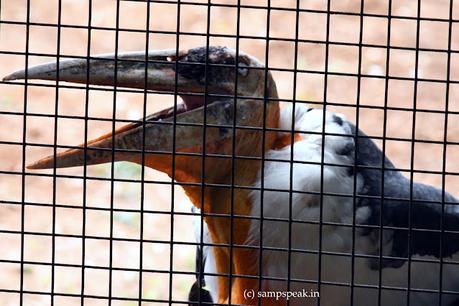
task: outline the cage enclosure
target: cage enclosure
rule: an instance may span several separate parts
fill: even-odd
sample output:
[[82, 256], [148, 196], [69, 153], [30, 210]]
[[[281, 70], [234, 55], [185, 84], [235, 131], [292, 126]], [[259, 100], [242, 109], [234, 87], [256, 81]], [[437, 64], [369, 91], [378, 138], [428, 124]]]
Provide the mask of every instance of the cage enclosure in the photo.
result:
[[25, 305], [319, 305], [326, 306], [371, 305], [459, 306], [459, 207], [459, 121], [459, 2], [452, 0], [190, 0], [186, 1], [150, 0], [0, 0], [0, 209], [0, 306]]

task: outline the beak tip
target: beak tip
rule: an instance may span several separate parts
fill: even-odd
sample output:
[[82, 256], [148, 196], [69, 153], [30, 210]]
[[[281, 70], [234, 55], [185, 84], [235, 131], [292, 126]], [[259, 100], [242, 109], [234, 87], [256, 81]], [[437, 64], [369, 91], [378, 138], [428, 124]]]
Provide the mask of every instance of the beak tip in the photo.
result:
[[21, 79], [25, 78], [25, 71], [21, 70], [10, 74], [2, 78], [4, 79], [1, 80], [5, 81], [9, 81]]
[[39, 160], [26, 166], [27, 169], [33, 170], [48, 169], [53, 168], [53, 159], [51, 158], [45, 158], [40, 160]]
[[31, 170], [36, 170], [37, 168], [35, 164], [35, 163], [27, 165], [26, 164], [26, 169]]
[[25, 167], [30, 170], [34, 170], [45, 169], [44, 167], [40, 167], [40, 165], [36, 163], [32, 163], [34, 164], [30, 164]]

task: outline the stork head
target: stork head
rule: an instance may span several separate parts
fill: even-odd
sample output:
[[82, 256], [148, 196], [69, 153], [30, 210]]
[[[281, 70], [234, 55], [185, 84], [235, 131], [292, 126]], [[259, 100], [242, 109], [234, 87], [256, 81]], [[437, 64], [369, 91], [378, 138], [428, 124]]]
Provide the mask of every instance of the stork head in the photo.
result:
[[[70, 59], [32, 67], [25, 71], [18, 71], [4, 78], [5, 80], [30, 79], [54, 80], [95, 85], [134, 88], [173, 93], [181, 97], [176, 106], [145, 117], [77, 147], [40, 160], [28, 167], [32, 169], [41, 169], [80, 166], [119, 161], [129, 161], [139, 163], [166, 173], [178, 181], [198, 183], [204, 182], [229, 185], [235, 173], [233, 184], [251, 186], [256, 179], [261, 165], [259, 159], [246, 157], [260, 157], [263, 151], [276, 146], [279, 111], [276, 86], [271, 76], [257, 59], [243, 53], [236, 54], [233, 50], [223, 47], [202, 47], [179, 52], [172, 50], [105, 55], [90, 58]], [[217, 213], [217, 217], [205, 216], [213, 242], [228, 245], [231, 240], [230, 228], [234, 231], [233, 243], [240, 244], [245, 242], [250, 224], [247, 218], [235, 221], [229, 215], [250, 215], [249, 189], [235, 189], [207, 186], [204, 192], [199, 184], [183, 186], [194, 205], [208, 213]], [[232, 257], [227, 248], [219, 247], [215, 249], [218, 273], [229, 274], [231, 264], [236, 268], [232, 272], [241, 275], [247, 274], [256, 275], [256, 265], [252, 263], [256, 255], [242, 249], [235, 249]], [[238, 284], [233, 277], [233, 285], [227, 278], [219, 277], [219, 301], [223, 301], [228, 295], [228, 290], [240, 290], [249, 286], [241, 280]], [[256, 286], [257, 281], [251, 278], [252, 286]]]
[[[57, 80], [76, 83], [144, 89], [178, 94], [182, 99], [177, 105], [159, 112], [100, 137], [77, 149], [73, 149], [42, 159], [28, 167], [34, 169], [43, 169], [57, 167], [69, 167], [103, 163], [120, 160], [139, 161], [142, 152], [148, 156], [159, 153], [185, 152], [190, 153], [218, 153], [229, 154], [233, 134], [238, 138], [235, 153], [250, 154], [244, 151], [244, 146], [253, 147], [252, 139], [243, 137], [249, 132], [240, 130], [233, 133], [232, 125], [261, 128], [263, 124], [263, 113], [269, 119], [277, 116], [277, 102], [271, 102], [264, 108], [263, 96], [277, 97], [275, 85], [270, 75], [265, 78], [265, 70], [258, 60], [241, 52], [237, 58], [235, 51], [225, 47], [201, 47], [184, 51], [168, 50], [102, 55], [88, 59], [69, 59], [32, 67], [27, 70], [18, 71], [6, 76], [4, 80], [30, 79]], [[204, 142], [203, 129], [206, 124], [206, 137]], [[272, 126], [272, 120], [267, 120], [267, 127]]]

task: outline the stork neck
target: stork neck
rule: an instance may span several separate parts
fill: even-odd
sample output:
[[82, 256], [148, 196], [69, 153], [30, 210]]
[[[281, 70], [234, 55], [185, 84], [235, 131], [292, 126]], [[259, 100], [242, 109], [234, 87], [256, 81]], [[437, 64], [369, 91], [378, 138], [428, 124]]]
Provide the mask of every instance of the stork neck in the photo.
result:
[[251, 304], [257, 301], [244, 301], [242, 291], [246, 289], [257, 289], [258, 281], [252, 276], [258, 276], [258, 267], [257, 263], [258, 249], [242, 247], [247, 241], [251, 221], [252, 203], [249, 195], [260, 173], [262, 152], [275, 148], [278, 135], [276, 131], [268, 130], [279, 126], [279, 108], [277, 102], [268, 102], [265, 112], [258, 114], [257, 121], [269, 129], [237, 129], [234, 143], [230, 140], [224, 143], [219, 144], [217, 153], [224, 153], [228, 158], [206, 156], [203, 163], [202, 156], [190, 155], [176, 155], [173, 163], [171, 156], [160, 155], [150, 156], [145, 160], [145, 164], [150, 167], [166, 173], [179, 182], [186, 183], [198, 183], [193, 185], [184, 185], [185, 192], [195, 206], [203, 211], [210, 235], [213, 244], [219, 245], [211, 248], [215, 258], [217, 274], [238, 275], [231, 277], [218, 276], [218, 303], [225, 303], [229, 295], [229, 290], [233, 292], [231, 302], [239, 304]]

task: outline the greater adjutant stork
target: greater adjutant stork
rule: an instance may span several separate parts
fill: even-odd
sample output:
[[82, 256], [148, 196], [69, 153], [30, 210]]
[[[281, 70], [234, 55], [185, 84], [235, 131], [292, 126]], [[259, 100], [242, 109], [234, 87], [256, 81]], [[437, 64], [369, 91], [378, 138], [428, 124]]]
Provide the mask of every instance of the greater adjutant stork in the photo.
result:
[[[178, 182], [200, 183], [203, 176], [206, 186], [203, 190], [199, 184], [185, 184], [183, 188], [195, 207], [203, 210], [205, 239], [212, 247], [204, 248], [206, 280], [210, 293], [192, 291], [190, 297], [200, 296], [210, 302], [242, 304], [258, 304], [260, 297], [263, 305], [285, 305], [285, 294], [273, 298], [272, 292], [304, 292], [302, 296], [290, 300], [291, 305], [316, 305], [318, 300], [304, 295], [320, 289], [321, 305], [408, 305], [438, 305], [442, 288], [441, 305], [449, 306], [459, 305], [459, 271], [451, 261], [459, 250], [459, 212], [454, 205], [457, 201], [453, 196], [432, 187], [412, 182], [403, 176], [372, 141], [341, 115], [310, 108], [303, 104], [280, 108], [275, 81], [256, 58], [222, 47], [206, 47], [177, 52], [173, 50], [148, 52], [148, 62], [145, 52], [101, 56], [90, 59], [72, 59], [33, 67], [7, 76], [6, 80], [27, 78], [63, 81], [125, 87], [174, 92], [183, 99], [177, 106], [146, 117], [140, 123], [132, 123], [80, 146], [43, 159], [28, 167], [32, 169], [82, 166], [117, 161], [128, 161], [142, 164], [170, 175]], [[201, 157], [205, 151], [204, 177]], [[207, 125], [203, 138], [204, 117]], [[233, 184], [235, 188], [221, 188]]]

